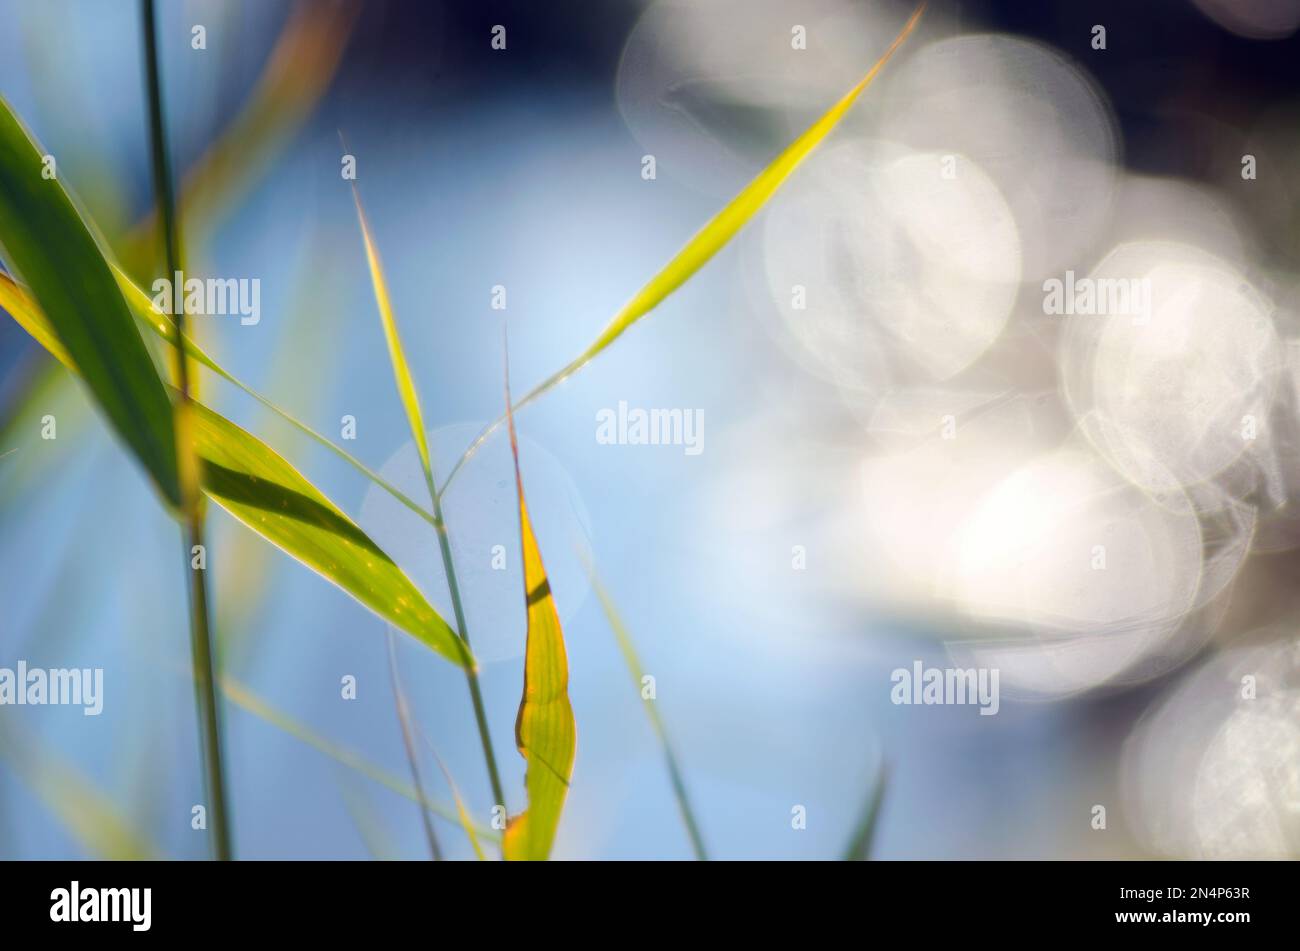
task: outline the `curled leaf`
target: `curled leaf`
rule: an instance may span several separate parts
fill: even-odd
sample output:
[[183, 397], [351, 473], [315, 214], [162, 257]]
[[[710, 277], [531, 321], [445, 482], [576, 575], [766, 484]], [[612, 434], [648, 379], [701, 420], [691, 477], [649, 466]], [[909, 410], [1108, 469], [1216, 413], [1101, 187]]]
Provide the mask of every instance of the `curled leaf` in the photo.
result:
[[517, 748], [528, 763], [525, 778], [529, 807], [509, 823], [503, 841], [503, 856], [508, 860], [545, 860], [549, 855], [566, 798], [576, 752], [576, 724], [568, 693], [567, 657], [559, 617], [525, 501], [513, 417], [507, 409], [519, 507], [527, 624], [524, 688], [515, 726]]

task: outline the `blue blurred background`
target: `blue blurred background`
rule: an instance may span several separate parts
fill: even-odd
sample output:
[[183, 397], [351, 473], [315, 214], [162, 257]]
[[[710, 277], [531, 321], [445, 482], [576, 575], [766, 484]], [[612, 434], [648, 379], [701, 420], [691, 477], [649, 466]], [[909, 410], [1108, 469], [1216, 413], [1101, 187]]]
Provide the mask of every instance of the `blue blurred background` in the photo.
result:
[[[912, 707], [890, 703], [890, 670], [945, 663], [958, 623], [871, 592], [883, 552], [857, 528], [861, 457], [875, 438], [856, 390], [848, 396], [791, 352], [762, 272], [773, 241], [760, 218], [688, 284], [580, 374], [519, 415], [524, 480], [565, 627], [578, 732], [577, 760], [556, 858], [690, 858], [658, 745], [582, 565], [587, 551], [636, 638], [714, 856], [733, 858], [829, 858], [842, 854], [885, 761], [890, 775], [872, 851], [875, 858], [1077, 858], [1213, 854], [1199, 825], [1216, 814], [1201, 802], [1174, 835], [1148, 828], [1169, 790], [1150, 792], [1124, 760], [1141, 718], [1227, 642], [1290, 616], [1286, 607], [1237, 613], [1149, 676], [1005, 693], [997, 717], [962, 706]], [[508, 327], [511, 381], [519, 394], [579, 353], [634, 291], [763, 164], [871, 65], [911, 11], [905, 4], [794, 3], [740, 17], [737, 5], [702, 4], [723, 19], [684, 25], [659, 4], [377, 3], [345, 4], [162, 2], [163, 66], [175, 167], [193, 169], [258, 91], [265, 66], [285, 34], [312, 17], [333, 24], [317, 42], [338, 55], [296, 59], [291, 76], [319, 78], [321, 96], [283, 105], [271, 127], [235, 152], [248, 175], [184, 211], [191, 272], [261, 279], [261, 323], [199, 319], [194, 333], [225, 367], [310, 425], [335, 438], [346, 414], [358, 422], [349, 450], [417, 497], [423, 486], [387, 360], [348, 182], [340, 177], [341, 130], [386, 268], [441, 475], [503, 404], [502, 323]], [[62, 707], [0, 708], [0, 857], [57, 858], [97, 854], [49, 790], [89, 790], [169, 858], [203, 858], [207, 842], [189, 823], [202, 792], [177, 529], [81, 392], [8, 320], [1, 323], [0, 665], [103, 667], [106, 705], [98, 719]], [[1146, 175], [1221, 188], [1208, 116], [1246, 128], [1296, 95], [1295, 31], [1261, 38], [1186, 1], [1142, 5], [935, 4], [901, 63], [930, 43], [992, 33], [1057, 51], [1103, 113], [1109, 143], [1090, 158], [1111, 176]], [[409, 777], [387, 669], [384, 622], [213, 507], [209, 563], [223, 671], [264, 703], [402, 782]], [[59, 163], [59, 172], [125, 261], [132, 227], [151, 207], [139, 16], [128, 2], [0, 0], [0, 93]], [[242, 858], [424, 858], [420, 820], [413, 802], [230, 701], [223, 708], [237, 855]], [[471, 638], [484, 645], [483, 689], [512, 812], [523, 808], [523, 762], [513, 748], [524, 626], [508, 447], [497, 437], [459, 474], [447, 515], [465, 577]], [[346, 466], [222, 381], [204, 377], [203, 399], [276, 447], [395, 556], [444, 614], [450, 613], [434, 537]], [[491, 799], [462, 675], [400, 633], [397, 653], [416, 719], [483, 825]], [[597, 443], [595, 414], [617, 404], [702, 410], [704, 451]], [[807, 23], [857, 23], [854, 43], [804, 67], [765, 71], [761, 26]], [[1228, 197], [1259, 264], [1295, 249], [1295, 190], [1280, 200]], [[686, 43], [667, 24], [720, 46], [759, 50], [748, 73], [673, 83]], [[903, 85], [869, 91], [842, 142], [896, 125]], [[1274, 555], [1248, 603], [1273, 604], [1291, 589], [1292, 563]], [[1075, 267], [1086, 272], [1113, 233], [1100, 225]], [[455, 825], [439, 821], [443, 844], [458, 858], [472, 855]], [[1286, 810], [1272, 834], [1283, 854], [1300, 844]], [[434, 799], [451, 797], [429, 754], [422, 769]], [[1109, 25], [1110, 49], [1090, 56], [1092, 24]], [[39, 438], [42, 415], [57, 416], [58, 439]], [[1247, 836], [1226, 852], [1259, 854], [1261, 840]], [[509, 552], [506, 572], [488, 567], [494, 544]], [[1108, 828], [1091, 828], [1093, 804], [1109, 806]], [[507, 50], [490, 48], [492, 25], [507, 26]], [[662, 56], [669, 76], [628, 65]], [[206, 25], [206, 50], [190, 48], [192, 25]], [[807, 570], [790, 570], [794, 545], [807, 550]], [[646, 101], [669, 102], [666, 117], [640, 113]], [[753, 101], [738, 102], [731, 84], [752, 82]], [[657, 155], [657, 178], [642, 178], [644, 154]], [[495, 284], [507, 288], [506, 310], [490, 306]], [[346, 675], [357, 678], [356, 700], [340, 696]], [[796, 805], [807, 808], [807, 829], [791, 828]], [[158, 268], [145, 258], [136, 274], [146, 284]], [[1182, 791], [1202, 783], [1193, 758]], [[1208, 749], [1214, 727], [1186, 741]], [[1019, 245], [1039, 247], [1023, 220]]]

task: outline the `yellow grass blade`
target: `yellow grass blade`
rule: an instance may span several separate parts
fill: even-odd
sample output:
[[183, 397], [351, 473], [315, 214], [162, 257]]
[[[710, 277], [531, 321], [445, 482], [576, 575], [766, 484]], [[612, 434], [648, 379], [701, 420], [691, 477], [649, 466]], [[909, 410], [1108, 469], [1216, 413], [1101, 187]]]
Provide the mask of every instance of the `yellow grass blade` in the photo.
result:
[[[624, 306], [584, 351], [529, 392], [512, 408], [516, 411], [527, 405], [586, 365], [690, 278], [727, 243], [760, 209], [811, 151], [828, 136], [916, 26], [925, 8], [922, 3], [887, 50], [859, 82], [769, 164], [711, 220], [656, 274]], [[448, 475], [441, 491], [445, 492], [463, 465], [506, 419], [502, 416], [489, 425], [470, 445]]]
[[380, 315], [397, 389], [411, 429], [432, 499], [437, 495], [422, 414], [418, 396], [397, 328], [390, 297], [374, 240], [356, 187], [354, 182], [353, 193], [377, 305]]
[[474, 824], [471, 819], [458, 787], [450, 771], [428, 738], [419, 727], [417, 722], [416, 728], [423, 738], [445, 779], [452, 794], [461, 826], [467, 837], [476, 856], [479, 861], [485, 861], [486, 857], [480, 845]]
[[52, 814], [93, 857], [110, 860], [145, 860], [158, 858], [157, 849], [108, 796], [81, 773], [73, 764], [62, 759], [47, 748], [39, 748], [16, 731], [10, 730], [0, 720], [0, 755]]
[[558, 613], [526, 506], [519, 463], [518, 449], [507, 383], [506, 403], [519, 506], [527, 627], [523, 694], [516, 721], [516, 743], [527, 764], [525, 783], [528, 795], [528, 809], [509, 823], [503, 841], [503, 856], [508, 860], [544, 860], [549, 856], [567, 794], [576, 751], [576, 725], [568, 693], [568, 672], [566, 652]]

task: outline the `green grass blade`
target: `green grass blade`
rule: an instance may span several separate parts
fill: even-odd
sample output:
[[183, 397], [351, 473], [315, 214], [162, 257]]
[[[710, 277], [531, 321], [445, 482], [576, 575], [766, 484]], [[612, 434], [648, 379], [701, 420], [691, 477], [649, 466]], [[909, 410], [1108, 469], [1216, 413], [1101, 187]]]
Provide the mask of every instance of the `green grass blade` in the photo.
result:
[[4, 100], [0, 98], [0, 241], [7, 260], [27, 283], [66, 355], [79, 367], [81, 377], [117, 433], [132, 450], [172, 508], [180, 507], [181, 495], [171, 402], [98, 243], [58, 179], [43, 177], [43, 155]]
[[[435, 527], [439, 524], [435, 516], [338, 445], [307, 425], [243, 382], [221, 366], [186, 335], [183, 344], [188, 355], [197, 362], [260, 403], [278, 416], [349, 464], [364, 476]], [[169, 318], [153, 309], [150, 298], [120, 269], [115, 269], [115, 274], [132, 311], [138, 320], [165, 341], [173, 342], [174, 332]], [[0, 307], [4, 304], [4, 289], [0, 286]]]
[[[394, 379], [419, 455], [432, 505], [441, 557], [459, 635], [468, 647], [470, 638], [448, 535], [445, 526], [418, 396], [397, 328], [389, 293], [377, 249], [366, 218], [357, 187], [354, 182], [352, 188], [376, 301], [388, 348]], [[497, 802], [504, 805], [504, 797], [477, 675], [472, 669], [467, 671], [467, 681], [493, 795]]]
[[204, 492], [233, 516], [296, 559], [317, 571], [385, 620], [402, 629], [444, 657], [462, 667], [472, 667], [474, 661], [461, 640], [400, 569], [357, 525], [285, 460], [259, 440], [201, 404], [194, 404], [193, 430]]
[[[362, 604], [460, 666], [472, 669], [473, 661], [468, 649], [397, 565], [336, 506], [273, 449], [202, 404], [194, 403], [192, 429], [200, 462], [202, 491], [251, 529], [343, 589]], [[0, 304], [40, 343], [50, 339], [46, 318], [16, 284], [0, 275]], [[75, 373], [77, 368], [62, 346], [46, 347]]]
[[545, 860], [549, 856], [566, 798], [576, 752], [576, 724], [568, 692], [567, 658], [559, 616], [525, 502], [513, 416], [509, 413], [510, 399], [507, 383], [506, 402], [519, 508], [525, 601], [527, 616], [524, 688], [515, 726], [517, 748], [527, 762], [525, 781], [528, 794], [528, 809], [510, 822], [503, 839], [503, 856], [508, 860]]
[[[363, 475], [436, 528], [439, 522], [433, 514], [419, 505], [382, 477], [332, 441], [293, 416], [227, 371], [198, 346], [189, 336], [185, 334], [183, 341], [186, 353], [198, 363], [227, 381], [346, 462]], [[29, 293], [5, 274], [0, 274], [0, 306], [42, 346], [69, 369], [75, 369], [70, 357], [59, 342], [49, 321]], [[170, 345], [174, 342], [174, 326], [167, 316], [153, 310], [150, 299], [120, 268], [114, 267], [114, 273], [131, 312], [137, 321]]]
[[[672, 787], [693, 849], [698, 860], [707, 862], [708, 856], [698, 824], [686, 790], [684, 779], [666, 729], [654, 700], [643, 698], [643, 705], [662, 751]], [[608, 592], [593, 571], [589, 571], [591, 581], [609, 625], [614, 632], [626, 665], [638, 692], [642, 690], [644, 671], [630, 634]]]
[[432, 500], [436, 500], [437, 494], [420, 402], [401, 341], [377, 249], [354, 182], [353, 193], [377, 305], [389, 354], [394, 379], [414, 440]]
[[843, 857], [847, 861], [867, 861], [870, 857], [871, 847], [878, 821], [880, 810], [889, 780], [888, 764], [882, 762], [861, 817]]
[[[829, 135], [915, 27], [925, 8], [922, 3], [887, 50], [862, 79], [767, 166], [684, 246], [659, 272], [655, 274], [613, 318], [590, 345], [575, 358], [530, 391], [513, 407], [516, 411], [529, 404], [579, 370], [607, 348], [627, 330], [681, 286], [730, 241], [770, 198], [800, 163]], [[468, 447], [451, 471], [441, 489], [444, 493], [462, 467], [490, 435], [506, 422], [504, 415], [485, 428]]]

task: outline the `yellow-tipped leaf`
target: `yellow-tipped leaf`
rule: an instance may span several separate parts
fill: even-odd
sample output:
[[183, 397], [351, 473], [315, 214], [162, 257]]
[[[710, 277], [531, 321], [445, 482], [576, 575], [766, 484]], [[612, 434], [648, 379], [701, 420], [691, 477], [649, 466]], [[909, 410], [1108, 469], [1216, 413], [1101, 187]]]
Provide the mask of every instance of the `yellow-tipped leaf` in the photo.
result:
[[517, 715], [515, 731], [518, 749], [527, 762], [525, 783], [528, 795], [528, 808], [508, 824], [503, 841], [503, 856], [508, 860], [545, 860], [549, 856], [566, 798], [576, 751], [576, 725], [568, 693], [567, 657], [558, 613], [525, 502], [513, 418], [507, 409], [519, 506], [527, 627], [523, 697]]
[[[732, 239], [735, 235], [762, 207], [801, 162], [829, 135], [915, 27], [926, 7], [923, 2], [873, 67], [823, 115], [788, 146], [716, 215], [657, 273], [624, 305], [589, 346], [576, 357], [529, 392], [514, 407], [517, 411], [566, 379], [587, 364], [684, 283]], [[506, 419], [502, 416], [489, 425], [471, 444], [450, 472], [442, 488], [444, 492], [464, 464]]]

